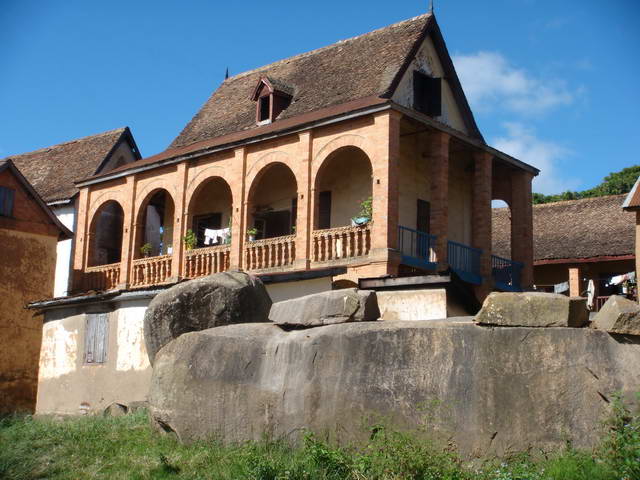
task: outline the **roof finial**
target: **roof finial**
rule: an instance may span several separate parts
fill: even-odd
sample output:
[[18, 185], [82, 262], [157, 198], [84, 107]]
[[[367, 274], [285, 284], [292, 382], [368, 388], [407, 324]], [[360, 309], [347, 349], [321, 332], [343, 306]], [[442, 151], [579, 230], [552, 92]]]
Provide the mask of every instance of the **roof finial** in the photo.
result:
[[433, 0], [430, 0], [429, 7], [429, 13], [432, 14], [434, 13], [434, 9]]
[[229, 78], [229, 69], [227, 66], [225, 74], [225, 80]]

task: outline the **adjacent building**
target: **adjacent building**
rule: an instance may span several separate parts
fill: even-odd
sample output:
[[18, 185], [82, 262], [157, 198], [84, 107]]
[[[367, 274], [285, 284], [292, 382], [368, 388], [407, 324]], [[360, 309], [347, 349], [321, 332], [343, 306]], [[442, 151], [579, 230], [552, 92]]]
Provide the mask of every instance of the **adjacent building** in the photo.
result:
[[54, 215], [35, 190], [10, 160], [0, 160], [0, 279], [0, 391], [0, 413], [19, 411], [33, 412], [35, 407], [38, 372], [38, 361], [42, 335], [42, 317], [24, 308], [28, 303], [52, 296], [56, 258], [56, 248], [58, 241], [67, 241], [73, 235]]
[[[38, 410], [72, 413], [100, 408], [111, 402], [143, 399], [150, 372], [142, 339], [142, 318], [147, 304], [157, 291], [179, 281], [233, 269], [249, 271], [275, 282], [285, 279], [296, 284], [273, 290], [287, 296], [301, 284], [298, 294], [329, 287], [357, 285], [359, 280], [391, 276], [452, 275], [480, 300], [492, 289], [518, 290], [533, 285], [532, 181], [537, 169], [487, 145], [479, 131], [434, 16], [424, 15], [226, 79], [166, 150], [157, 155], [88, 176], [75, 184], [78, 189], [72, 296], [32, 305], [46, 311]], [[497, 198], [510, 204], [513, 247], [508, 257], [492, 253], [491, 202]]]
[[[625, 284], [631, 279], [625, 275], [636, 271], [635, 264], [636, 259], [634, 242], [635, 226], [630, 216], [621, 209], [626, 195], [614, 195], [533, 205], [534, 256], [534, 282], [536, 290], [563, 293], [573, 296], [590, 296], [592, 310], [597, 311], [612, 294], [633, 294]], [[511, 222], [509, 208], [493, 209], [493, 250], [499, 255], [508, 255], [513, 247], [509, 234]]]

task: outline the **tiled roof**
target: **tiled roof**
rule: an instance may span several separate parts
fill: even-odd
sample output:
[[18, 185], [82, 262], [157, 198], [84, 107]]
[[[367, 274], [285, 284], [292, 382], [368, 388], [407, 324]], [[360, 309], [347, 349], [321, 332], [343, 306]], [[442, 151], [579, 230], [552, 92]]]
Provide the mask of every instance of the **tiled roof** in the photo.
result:
[[256, 128], [255, 107], [251, 96], [261, 77], [266, 77], [273, 83], [294, 94], [292, 102], [279, 116], [278, 121], [321, 109], [371, 96], [388, 96], [394, 81], [417, 42], [422, 39], [431, 15], [426, 14], [356, 37], [231, 77], [224, 81], [190, 122], [172, 143], [169, 148], [181, 147], [192, 143], [241, 131]]
[[[534, 246], [534, 261], [565, 259], [581, 259], [601, 257], [631, 255], [635, 253], [635, 217], [623, 210], [622, 205], [625, 195], [607, 196], [534, 205], [533, 210]], [[493, 212], [493, 253], [510, 259], [510, 225], [510, 212], [508, 208], [495, 208]]]
[[45, 202], [50, 202], [71, 199], [78, 191], [73, 182], [95, 175], [105, 159], [125, 133], [130, 134], [127, 127], [121, 128], [63, 143], [31, 152], [11, 156], [6, 158], [12, 160], [17, 167], [39, 194]]

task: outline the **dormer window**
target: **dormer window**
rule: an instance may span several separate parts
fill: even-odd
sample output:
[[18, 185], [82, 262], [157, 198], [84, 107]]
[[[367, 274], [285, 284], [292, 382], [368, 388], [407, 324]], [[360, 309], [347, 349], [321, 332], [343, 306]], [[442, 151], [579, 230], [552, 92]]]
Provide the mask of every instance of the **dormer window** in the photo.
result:
[[288, 107], [291, 102], [293, 95], [293, 91], [288, 87], [267, 77], [261, 77], [252, 95], [252, 99], [256, 104], [256, 124], [261, 125], [270, 123], [276, 120], [279, 115]]
[[417, 70], [413, 72], [414, 109], [424, 114], [436, 117], [442, 115], [441, 96], [441, 78], [434, 78]]

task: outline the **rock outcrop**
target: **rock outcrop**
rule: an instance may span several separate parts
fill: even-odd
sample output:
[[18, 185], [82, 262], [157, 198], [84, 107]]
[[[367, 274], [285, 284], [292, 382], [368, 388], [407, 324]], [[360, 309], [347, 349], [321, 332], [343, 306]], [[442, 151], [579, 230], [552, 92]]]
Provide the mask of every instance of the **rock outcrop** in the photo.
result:
[[157, 352], [167, 343], [185, 333], [226, 325], [241, 323], [267, 322], [272, 302], [263, 284], [257, 277], [241, 272], [224, 272], [178, 284], [159, 294], [150, 302], [144, 318], [144, 337], [150, 362], [153, 364]]
[[436, 321], [384, 322], [334, 324], [320, 328], [286, 331], [273, 324], [232, 325], [183, 335], [163, 348], [157, 355], [150, 390], [150, 410], [152, 421], [186, 441], [216, 435], [226, 442], [257, 440], [264, 434], [295, 440], [306, 428], [319, 433], [330, 432], [336, 439], [346, 442], [365, 438], [370, 433], [361, 427], [385, 419], [410, 429], [423, 424], [428, 431], [454, 441], [466, 456], [507, 453], [534, 446], [549, 450], [564, 446], [569, 439], [576, 447], [592, 446], [600, 436], [601, 419], [608, 411], [608, 400], [617, 390], [630, 395], [640, 390], [640, 340], [620, 342], [606, 333], [592, 329], [562, 328], [486, 328], [467, 322], [442, 322]]
[[476, 322], [481, 325], [520, 327], [585, 327], [589, 321], [589, 315], [586, 305], [586, 299], [581, 297], [569, 297], [558, 294], [531, 292], [518, 293], [512, 292], [493, 292], [486, 298], [480, 311], [476, 316]]
[[280, 302], [272, 305], [269, 317], [271, 321], [281, 326], [298, 327], [312, 327], [350, 322], [373, 321], [380, 317], [375, 291], [359, 290], [352, 288], [318, 293]]
[[621, 296], [614, 295], [610, 297], [593, 319], [593, 327], [613, 334], [620, 334], [640, 336], [640, 306], [639, 304]]

